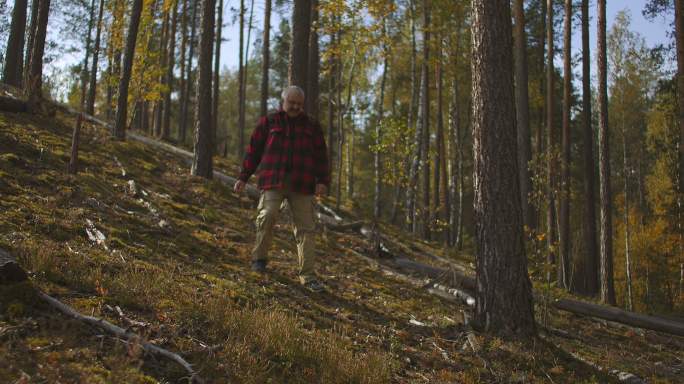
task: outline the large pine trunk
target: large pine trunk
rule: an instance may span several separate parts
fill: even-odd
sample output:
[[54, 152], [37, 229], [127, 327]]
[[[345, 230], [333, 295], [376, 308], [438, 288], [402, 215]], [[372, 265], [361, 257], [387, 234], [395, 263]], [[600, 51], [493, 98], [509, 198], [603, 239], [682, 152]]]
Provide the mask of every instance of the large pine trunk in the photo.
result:
[[571, 33], [572, 11], [572, 0], [565, 0], [564, 31], [564, 63], [563, 96], [562, 137], [561, 174], [560, 188], [561, 192], [560, 199], [560, 224], [559, 228], [560, 240], [560, 249], [558, 267], [558, 281], [560, 286], [569, 289], [570, 266], [570, 198], [570, 131], [571, 95], [571, 81], [572, 77], [571, 58]]
[[198, 72], [198, 78], [196, 94], [198, 99], [195, 111], [195, 123], [194, 156], [190, 174], [211, 179], [213, 174], [212, 158], [213, 154], [212, 125], [212, 55], [214, 31], [215, 0], [202, 0], [201, 29], [199, 45]]
[[31, 5], [30, 22], [27, 29], [26, 34], [26, 50], [24, 62], [24, 66], [22, 76], [22, 86], [25, 87], [29, 77], [30, 69], [31, 57], [33, 50], [33, 42], [35, 38], [35, 35], [38, 17], [40, 0], [32, 0]]
[[[382, 51], [384, 56], [383, 63], [383, 69], [380, 87], [380, 96], [378, 102], [378, 119], [375, 125], [376, 145], [377, 147], [374, 153], [374, 208], [373, 212], [375, 220], [379, 220], [381, 215], [382, 175], [382, 165], [380, 151], [380, 145], [382, 138], [382, 131], [381, 127], [383, 122], [384, 114], [384, 103], [386, 83], [389, 63], [389, 57], [387, 44], [383, 43]], [[382, 32], [384, 37], [386, 33], [386, 26], [383, 20]]]
[[239, 35], [238, 82], [238, 120], [237, 124], [238, 134], [238, 146], [237, 150], [238, 158], [242, 158], [244, 154], [244, 150], [245, 142], [244, 133], [245, 119], [243, 105], [244, 105], [243, 101], [245, 98], [244, 80], [245, 76], [244, 49], [244, 19], [245, 9], [244, 0], [240, 0], [239, 17], [239, 26], [240, 30]]
[[212, 136], [212, 142], [214, 146], [214, 150], [217, 150], [217, 143], [216, 141], [218, 129], [218, 110], [219, 102], [220, 62], [221, 54], [220, 54], [222, 39], [223, 9], [223, 0], [219, 0], [219, 4], [217, 10], [218, 13], [216, 25], [215, 45], [214, 52], [215, 58], [214, 62], [213, 79], [212, 84], [213, 88], [212, 93], [212, 126], [211, 130]]
[[117, 107], [113, 136], [120, 140], [124, 140], [126, 127], [128, 100], [128, 90], [132, 69], [138, 30], [142, 8], [143, 0], [134, 0], [131, 12], [124, 56], [124, 63], [121, 78], [119, 84]]
[[87, 31], [85, 47], [85, 54], [83, 64], [81, 70], [81, 81], [80, 106], [81, 111], [83, 111], [85, 106], [86, 97], [87, 91], [87, 86], [89, 83], [89, 62], [91, 51], [90, 47], [91, 45], [91, 39], [92, 31], [94, 20], [95, 0], [91, 0], [89, 11], [88, 31]]
[[85, 109], [87, 114], [94, 115], [94, 106], [96, 94], [98, 66], [101, 36], [104, 7], [104, 0], [100, 0], [98, 13], [98, 17], [96, 29], [96, 34], [93, 52], [93, 57], [91, 69], [89, 77], [90, 81]]
[[421, 141], [422, 148], [421, 153], [421, 165], [423, 172], [423, 180], [422, 191], [423, 199], [421, 209], [422, 215], [419, 228], [422, 238], [429, 239], [431, 221], [430, 220], [431, 213], [430, 198], [430, 157], [429, 153], [430, 145], [430, 88], [429, 75], [431, 34], [430, 7], [430, 0], [423, 0], [423, 60], [421, 73], [422, 83], [421, 96], [422, 112], [421, 119], [423, 127], [422, 130], [423, 135]]
[[320, 91], [319, 87], [320, 57], [318, 35], [318, 29], [317, 25], [319, 16], [318, 7], [318, 0], [311, 0], [311, 28], [309, 36], [308, 49], [308, 77], [305, 102], [307, 114], [318, 121], [319, 119], [319, 95]]
[[[547, 241], [547, 249], [548, 253], [547, 260], [549, 264], [556, 264], [556, 229], [555, 188], [555, 152], [556, 148], [555, 137], [554, 114], [554, 45], [553, 22], [554, 18], [553, 5], [553, 0], [547, 0], [547, 18], [546, 22], [547, 34], [546, 92], [546, 118], [547, 144], [546, 153], [547, 157], [546, 178], [546, 197], [547, 209], [546, 213]], [[547, 273], [547, 281], [553, 280], [550, 267]]]
[[484, 330], [501, 335], [532, 336], [536, 333], [530, 281], [528, 277], [522, 226], [522, 215], [520, 199], [510, 197], [519, 195], [514, 88], [513, 83], [512, 30], [509, 0], [473, 0], [473, 53], [472, 57], [473, 89], [473, 114], [475, 210], [477, 247], [477, 301], [475, 313], [476, 321]]
[[612, 197], [610, 181], [610, 153], [608, 123], [607, 69], [606, 40], [606, 0], [597, 0], [597, 48], [599, 129], [598, 137], [599, 145], [600, 221], [601, 226], [600, 237], [600, 268], [601, 302], [615, 305], [615, 296], [613, 280], [613, 247], [612, 240], [613, 236], [612, 221]]
[[183, 103], [181, 107], [180, 126], [180, 140], [183, 145], [185, 143], [187, 134], [187, 123], [190, 111], [190, 104], [193, 81], [192, 76], [192, 62], [194, 55], [194, 51], [197, 20], [197, 10], [198, 0], [191, 0], [192, 12], [190, 30], [190, 36], [187, 43], [188, 45], [188, 52], [186, 60], [185, 69], [186, 71], [185, 78]]
[[309, 44], [309, 36], [311, 28], [311, 18], [312, 0], [293, 0], [292, 29], [292, 37], [289, 56], [288, 79], [289, 84], [298, 86], [307, 91]]
[[7, 84], [20, 88], [22, 85], [23, 61], [24, 37], [26, 29], [27, 5], [27, 0], [15, 0], [12, 15], [12, 20], [6, 49], [4, 66], [3, 71], [3, 82]]
[[571, 286], [576, 293], [594, 296], [598, 293], [598, 275], [596, 225], [595, 197], [594, 152], [594, 136], [592, 127], [590, 69], [589, 24], [589, 0], [582, 0], [582, 91], [582, 131], [584, 151], [583, 178], [584, 203], [583, 226], [582, 230], [585, 253], [574, 264], [573, 282]]
[[28, 98], [27, 107], [29, 112], [36, 112], [40, 110], [42, 99], [42, 77], [43, 59], [49, 14], [50, 0], [33, 0], [40, 1], [38, 7], [38, 15], [36, 19], [36, 27], [32, 34], [34, 34], [29, 73], [26, 85]]
[[166, 48], [168, 58], [165, 78], [165, 82], [168, 88], [164, 95], [164, 107], [162, 119], [162, 127], [161, 138], [167, 140], [170, 136], [171, 104], [171, 94], [174, 88], [174, 81], [175, 53], [176, 37], [178, 13], [178, 0], [173, 4], [171, 27], [170, 35], [168, 39], [168, 44]]
[[[270, 51], [270, 29], [271, 7], [272, 0], [265, 0], [264, 20], [262, 48], [262, 66], [261, 87], [260, 110], [260, 115], [265, 116], [268, 112], [269, 84]], [[332, 142], [328, 142], [329, 146], [331, 146]], [[333, 78], [332, 73], [330, 78]]]
[[675, 0], [675, 29], [677, 60], [677, 82], [678, 106], [677, 117], [679, 128], [678, 178], [677, 211], [679, 239], [680, 267], [680, 274], [679, 291], [680, 297], [684, 295], [684, 195], [684, 96], [684, 62], [684, 20], [682, 0]]
[[524, 13], [523, 0], [514, 0], [513, 10], [515, 23], [514, 27], [515, 61], [515, 79], [517, 130], [518, 156], [520, 187], [520, 197], [522, 206], [524, 223], [528, 228], [533, 229], [536, 225], [535, 220], [536, 214], [532, 206], [529, 202], [529, 196], [531, 189], [531, 180], [528, 165], [531, 159], [531, 153], [529, 115], [528, 74], [526, 33], [525, 32], [525, 17]]

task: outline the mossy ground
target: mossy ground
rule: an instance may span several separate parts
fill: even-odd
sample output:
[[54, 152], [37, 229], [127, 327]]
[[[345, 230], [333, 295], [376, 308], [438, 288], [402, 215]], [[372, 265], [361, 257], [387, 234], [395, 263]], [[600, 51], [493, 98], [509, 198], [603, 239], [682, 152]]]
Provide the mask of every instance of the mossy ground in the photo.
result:
[[[368, 242], [351, 233], [323, 232], [318, 240], [318, 271], [327, 286], [325, 293], [309, 293], [297, 284], [295, 247], [286, 214], [278, 225], [268, 274], [258, 275], [249, 271], [249, 253], [253, 239], [254, 203], [217, 182], [191, 177], [180, 159], [134, 142], [113, 142], [102, 128], [86, 125], [81, 139], [80, 172], [75, 176], [66, 175], [73, 118], [58, 111], [54, 118], [44, 119], [25, 114], [0, 113], [0, 246], [12, 252], [31, 276], [31, 284], [0, 287], [0, 382], [13, 382], [24, 376], [31, 382], [133, 383], [182, 382], [186, 373], [173, 364], [143, 356], [136, 347], [66, 318], [40, 302], [32, 287], [51, 294], [83, 313], [103, 317], [116, 324], [127, 325], [114, 308], [119, 307], [126, 317], [145, 324], [132, 328], [147, 340], [185, 356], [209, 383], [444, 383], [461, 382], [578, 383], [611, 382], [615, 379], [575, 359], [572, 353], [603, 367], [631, 372], [651, 382], [684, 382], [683, 339], [650, 332], [639, 333], [539, 307], [546, 326], [566, 330], [572, 337], [550, 335], [538, 340], [506, 341], [478, 333], [479, 352], [463, 347], [467, 340], [462, 315], [469, 309], [449, 303], [406, 284], [353, 256], [348, 249], [364, 252]], [[414, 242], [395, 228], [382, 226], [383, 233], [395, 239], [413, 257], [432, 263], [426, 252], [473, 262], [468, 253], [453, 255], [432, 243]], [[106, 236], [101, 245], [90, 240], [86, 229], [95, 229]], [[215, 167], [234, 174], [236, 165], [220, 158]], [[138, 193], [131, 193], [129, 181], [133, 179]], [[426, 325], [418, 326], [408, 323], [412, 318]]]

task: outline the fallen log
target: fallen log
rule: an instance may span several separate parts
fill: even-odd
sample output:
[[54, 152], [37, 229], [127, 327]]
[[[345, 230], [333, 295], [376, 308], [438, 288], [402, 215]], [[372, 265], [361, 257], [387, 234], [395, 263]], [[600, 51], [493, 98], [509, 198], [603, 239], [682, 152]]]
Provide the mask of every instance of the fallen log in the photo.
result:
[[11, 283], [15, 283], [27, 280], [28, 278], [27, 274], [16, 261], [6, 250], [0, 249], [0, 285], [5, 284]]
[[71, 307], [48, 295], [42, 292], [38, 292], [39, 297], [51, 306], [64, 314], [84, 323], [94, 326], [129, 342], [138, 344], [145, 352], [158, 357], [162, 357], [170, 360], [181, 366], [190, 376], [191, 383], [204, 383], [204, 381], [186, 360], [177, 354], [160, 347], [151, 343], [143, 341], [140, 336], [115, 325], [103, 319], [91, 316], [82, 315]]
[[574, 300], [564, 299], [558, 299], [552, 303], [555, 308], [581, 315], [593, 317], [607, 320], [640, 328], [648, 329], [663, 332], [680, 336], [684, 336], [684, 323], [683, 323], [654, 316], [650, 316], [622, 310], [618, 308], [606, 306]]
[[462, 303], [471, 306], [475, 306], [475, 298], [468, 292], [453, 288], [446, 287], [443, 285], [413, 277], [400, 272], [388, 265], [370, 257], [364, 255], [352, 249], [347, 249], [355, 256], [378, 268], [384, 273], [416, 287], [426, 289], [429, 293], [442, 298], [448, 301]]

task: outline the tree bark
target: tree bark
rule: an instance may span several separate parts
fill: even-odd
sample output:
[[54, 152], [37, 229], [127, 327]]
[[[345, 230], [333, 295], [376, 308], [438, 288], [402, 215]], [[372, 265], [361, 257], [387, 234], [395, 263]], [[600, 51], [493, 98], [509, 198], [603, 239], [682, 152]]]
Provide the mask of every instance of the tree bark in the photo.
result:
[[304, 90], [307, 90], [308, 72], [309, 36], [311, 28], [311, 18], [312, 0], [293, 0], [292, 29], [292, 37], [289, 56], [288, 79], [289, 85], [294, 85], [298, 86]]
[[185, 86], [183, 104], [181, 108], [180, 127], [180, 137], [181, 143], [185, 143], [187, 132], [187, 122], [189, 113], [192, 87], [193, 82], [192, 77], [192, 62], [194, 54], [195, 39], [196, 33], [196, 25], [197, 5], [199, 0], [190, 0], [192, 5], [191, 13], [192, 13], [190, 30], [191, 31], [188, 43], [189, 45], [188, 49], [187, 62], [185, 68], [186, 72], [185, 81]]
[[525, 17], [524, 13], [523, 0], [515, 0], [513, 4], [513, 13], [515, 22], [514, 29], [515, 70], [516, 112], [518, 132], [517, 135], [520, 188], [520, 195], [523, 213], [523, 218], [524, 224], [530, 229], [534, 229], [536, 225], [535, 220], [536, 214], [533, 207], [529, 202], [529, 196], [531, 189], [531, 179], [528, 165], [531, 159], [531, 152], [529, 114], [527, 47], [525, 28]]
[[475, 208], [477, 248], [477, 297], [475, 321], [486, 331], [507, 336], [530, 337], [536, 333], [530, 281], [528, 277], [522, 226], [522, 215], [520, 199], [509, 196], [519, 196], [514, 88], [513, 84], [512, 33], [510, 2], [506, 0], [472, 0], [473, 25], [472, 30], [473, 115]]
[[190, 0], [178, 0], [182, 1], [181, 16], [181, 41], [179, 63], [180, 78], [179, 81], [179, 116], [177, 126], [178, 132], [178, 137], [180, 140], [182, 135], [181, 128], [181, 122], [183, 117], [186, 95], [185, 97], [186, 81], [186, 68], [185, 70], [188, 34], [188, 19], [187, 10]]
[[[449, 221], [450, 204], [447, 187], [447, 176], [446, 147], [444, 137], [444, 122], [443, 115], [444, 111], [443, 104], [443, 64], [442, 60], [443, 54], [443, 40], [441, 35], [438, 40], [438, 55], [437, 72], [436, 76], [437, 80], [437, 137], [436, 141], [437, 147], [437, 158], [435, 162], [435, 192], [434, 196], [435, 216], [441, 223]], [[448, 245], [449, 232], [448, 228], [440, 228], [442, 241]]]
[[136, 42], [143, 0], [134, 0], [130, 18], [124, 57], [124, 62], [122, 75], [119, 84], [117, 107], [114, 130], [113, 134], [116, 139], [125, 140], [128, 100], [128, 90], [132, 69]]
[[419, 228], [422, 236], [425, 240], [429, 238], [431, 221], [430, 197], [430, 157], [429, 153], [430, 145], [430, 95], [429, 68], [431, 36], [430, 31], [431, 25], [430, 16], [431, 18], [430, 0], [423, 0], [423, 60], [421, 73], [422, 89], [421, 94], [422, 112], [421, 119], [423, 126], [422, 130], [423, 136], [421, 140], [422, 145], [421, 158], [421, 167], [423, 171], [423, 200], [421, 209], [422, 215]]
[[104, 0], [100, 0], [96, 33], [95, 44], [93, 52], [93, 58], [90, 76], [90, 81], [87, 100], [86, 101], [86, 113], [90, 115], [94, 115], [94, 106], [96, 94], [98, 65], [99, 59], [100, 44], [102, 25], [104, 6]]
[[240, 30], [239, 35], [239, 49], [238, 72], [238, 120], [237, 124], [238, 132], [238, 145], [237, 152], [240, 159], [244, 156], [244, 150], [245, 142], [244, 133], [245, 119], [243, 105], [244, 105], [243, 101], [245, 98], [244, 80], [245, 76], [244, 49], [244, 21], [245, 7], [244, 0], [240, 0], [239, 17], [239, 26]]
[[211, 129], [213, 152], [217, 150], [216, 146], [218, 143], [216, 142], [218, 127], [218, 111], [219, 103], [220, 61], [221, 55], [220, 53], [222, 41], [223, 13], [223, 0], [219, 0], [217, 21], [216, 24], [216, 29], [214, 55], [215, 55], [212, 86], [213, 84], [212, 99], [212, 125]]
[[[624, 223], [625, 249], [625, 268], [626, 276], [627, 298], [627, 310], [632, 311], [633, 307], [632, 281], [631, 264], [630, 234], [629, 209], [629, 170], [627, 146], [627, 139], [624, 118], [622, 115], [621, 122], [623, 159], [624, 195], [624, 210], [623, 217]], [[623, 97], [623, 106], [624, 104], [624, 94]]]
[[311, 0], [311, 26], [308, 44], [308, 77], [305, 102], [307, 114], [318, 121], [319, 119], [319, 92], [320, 60], [318, 26], [319, 13], [318, 10], [318, 0]]
[[40, 0], [31, 0], [31, 8], [30, 21], [26, 35], [26, 50], [23, 70], [22, 77], [22, 86], [25, 88], [28, 81], [30, 70], [31, 57], [33, 50], [33, 44], [35, 37], [35, 31], [36, 31]]
[[[168, 10], [162, 10], [163, 14], [162, 29], [158, 47], [159, 57], [159, 68], [163, 69], [168, 67], [169, 59], [167, 48], [170, 31], [170, 15]], [[165, 104], [165, 96], [162, 94], [159, 99], [154, 102], [153, 117], [153, 135], [161, 139], [163, 127], [163, 120], [164, 110], [168, 108]], [[164, 72], [159, 75], [158, 80], [160, 85], [166, 85], [166, 73]]]
[[612, 197], [610, 181], [610, 156], [608, 114], [607, 75], [606, 34], [606, 0], [597, 0], [597, 45], [598, 89], [599, 129], [598, 137], [599, 143], [599, 167], [600, 201], [600, 221], [601, 225], [600, 238], [600, 266], [601, 302], [615, 306], [615, 296], [613, 278], [613, 251], [612, 240], [613, 236], [612, 221]]
[[[547, 0], [547, 18], [546, 22], [547, 38], [546, 91], [546, 120], [547, 142], [546, 155], [547, 153], [546, 181], [547, 213], [546, 218], [547, 234], [546, 232], [548, 255], [547, 260], [549, 264], [556, 264], [556, 254], [555, 249], [557, 236], [556, 231], [555, 190], [555, 153], [556, 149], [554, 119], [554, 51], [553, 22], [554, 18], [553, 5], [553, 0]], [[547, 281], [552, 281], [551, 268], [547, 273]]]
[[[262, 65], [261, 88], [260, 113], [261, 117], [267, 115], [268, 111], [269, 85], [270, 52], [270, 30], [271, 6], [272, 0], [265, 0], [264, 20], [262, 48]], [[329, 150], [332, 146], [332, 143], [329, 139]], [[331, 128], [333, 124], [329, 124], [329, 131]], [[334, 77], [331, 73], [331, 79]]]
[[42, 92], [42, 77], [43, 59], [46, 36], [50, 4], [50, 0], [39, 0], [38, 13], [34, 35], [28, 79], [26, 84], [28, 97], [27, 108], [28, 112], [38, 112], [43, 101]]
[[165, 78], [166, 76], [165, 83], [168, 88], [164, 95], [164, 109], [162, 119], [162, 126], [161, 139], [168, 140], [170, 136], [171, 104], [171, 93], [173, 92], [174, 84], [175, 53], [176, 37], [178, 13], [178, 2], [181, 0], [177, 0], [173, 5], [171, 27], [171, 31], [168, 39], [168, 44], [166, 48], [168, 57]]
[[570, 152], [570, 138], [571, 88], [572, 73], [571, 60], [571, 40], [572, 8], [572, 0], [565, 0], [564, 31], [564, 67], [563, 90], [562, 143], [561, 176], [560, 215], [560, 224], [559, 228], [560, 238], [560, 250], [558, 266], [558, 279], [559, 285], [567, 289], [570, 289], [570, 246], [571, 242], [570, 233]]
[[80, 104], [80, 108], [82, 112], [85, 106], [87, 86], [89, 83], [89, 72], [88, 74], [89, 66], [89, 60], [91, 51], [90, 47], [91, 43], [91, 39], [93, 24], [94, 22], [95, 0], [91, 0], [89, 11], [88, 31], [86, 37], [85, 51], [85, 55], [82, 68], [81, 69], [81, 83]]
[[[382, 190], [382, 161], [380, 151], [380, 146], [382, 138], [382, 131], [381, 127], [383, 123], [384, 115], [384, 103], [386, 83], [389, 61], [389, 56], [387, 44], [383, 41], [382, 53], [384, 57], [383, 60], [383, 69], [380, 87], [380, 96], [378, 102], [378, 119], [375, 125], [376, 146], [377, 146], [376, 150], [373, 155], [374, 159], [374, 194], [373, 215], [375, 220], [379, 220], [382, 212], [381, 200]], [[382, 36], [385, 37], [386, 33], [386, 25], [383, 20], [382, 31]]]
[[10, 31], [6, 48], [5, 59], [3, 71], [3, 82], [9, 85], [21, 88], [22, 84], [23, 62], [24, 38], [26, 28], [27, 6], [27, 0], [15, 0], [12, 15], [12, 19]]
[[582, 74], [582, 129], [584, 152], [583, 174], [584, 178], [583, 188], [584, 192], [583, 239], [585, 251], [581, 260], [574, 264], [575, 270], [573, 274], [574, 281], [571, 285], [577, 293], [595, 296], [598, 292], [598, 275], [596, 226], [595, 195], [595, 180], [594, 169], [595, 165], [594, 152], [594, 134], [592, 129], [590, 56], [589, 35], [589, 0], [582, 0], [582, 61], [583, 65]]
[[211, 179], [213, 175], [213, 167], [212, 160], [214, 144], [212, 140], [212, 53], [214, 33], [215, 0], [202, 0], [201, 31], [199, 45], [197, 95], [197, 106], [195, 110], [195, 125], [194, 156], [190, 174]]

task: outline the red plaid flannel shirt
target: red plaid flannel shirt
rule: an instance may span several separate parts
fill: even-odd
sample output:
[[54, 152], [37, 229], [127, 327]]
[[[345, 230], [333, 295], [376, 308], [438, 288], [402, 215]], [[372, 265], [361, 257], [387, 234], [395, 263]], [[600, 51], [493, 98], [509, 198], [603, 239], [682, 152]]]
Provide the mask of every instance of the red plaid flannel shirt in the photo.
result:
[[258, 187], [263, 190], [282, 188], [287, 166], [290, 160], [289, 180], [290, 190], [306, 194], [314, 194], [316, 184], [330, 185], [330, 176], [326, 146], [323, 133], [319, 123], [303, 114], [293, 119], [288, 116], [285, 111], [281, 110], [266, 116], [261, 117], [256, 128], [252, 134], [242, 166], [239, 179], [246, 182], [259, 166]]

